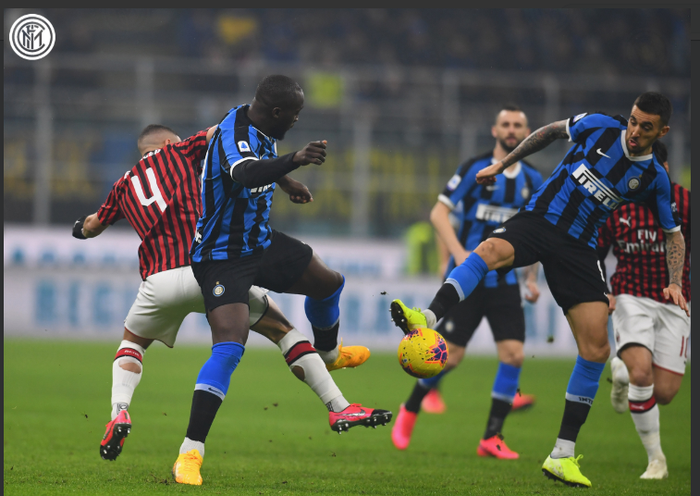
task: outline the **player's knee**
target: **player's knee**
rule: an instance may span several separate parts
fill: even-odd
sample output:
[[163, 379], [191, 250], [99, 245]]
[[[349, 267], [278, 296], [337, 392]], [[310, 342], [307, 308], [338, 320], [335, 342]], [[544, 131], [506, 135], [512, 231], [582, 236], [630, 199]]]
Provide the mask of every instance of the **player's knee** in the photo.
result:
[[[629, 371], [629, 379], [631, 384], [641, 387], [647, 387], [653, 385], [653, 375], [651, 370], [643, 367], [633, 366]], [[656, 390], [655, 393], [656, 396]]]
[[606, 340], [603, 342], [593, 342], [582, 344], [584, 345], [579, 344], [579, 353], [581, 357], [589, 361], [600, 363], [606, 362], [610, 355], [611, 350], [608, 341]]

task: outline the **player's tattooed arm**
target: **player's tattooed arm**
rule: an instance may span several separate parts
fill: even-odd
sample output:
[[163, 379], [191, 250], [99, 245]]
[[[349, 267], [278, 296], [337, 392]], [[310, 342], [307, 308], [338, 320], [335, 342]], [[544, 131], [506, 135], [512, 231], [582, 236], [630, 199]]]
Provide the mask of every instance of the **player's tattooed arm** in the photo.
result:
[[539, 151], [545, 148], [557, 139], [568, 139], [568, 134], [566, 130], [566, 120], [560, 120], [542, 127], [533, 132], [526, 138], [509, 154], [501, 161], [505, 169], [521, 159]]
[[669, 284], [675, 284], [680, 287], [682, 287], [682, 279], [685, 256], [685, 243], [683, 235], [680, 231], [678, 231], [666, 235], [666, 242], [665, 242], [667, 266], [669, 274]]

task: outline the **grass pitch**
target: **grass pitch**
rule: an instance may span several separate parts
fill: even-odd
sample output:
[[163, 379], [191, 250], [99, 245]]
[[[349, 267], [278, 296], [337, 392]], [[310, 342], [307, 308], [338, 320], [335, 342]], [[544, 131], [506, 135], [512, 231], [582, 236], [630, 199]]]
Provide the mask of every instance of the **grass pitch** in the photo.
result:
[[[467, 356], [460, 367], [445, 379], [442, 389], [449, 409], [442, 415], [420, 414], [409, 449], [398, 452], [390, 440], [391, 424], [376, 429], [356, 427], [341, 435], [330, 431], [326, 409], [312, 392], [289, 372], [277, 349], [248, 349], [232, 380], [230, 390], [207, 439], [202, 486], [184, 486], [172, 482], [171, 469], [186, 430], [193, 387], [199, 369], [209, 356], [210, 348], [180, 345], [170, 350], [156, 342], [145, 355], [144, 374], [130, 409], [133, 427], [119, 458], [112, 463], [100, 459], [98, 448], [110, 410], [111, 367], [118, 340], [110, 344], [6, 339], [4, 343], [4, 495], [43, 495], [66, 494], [105, 495], [197, 494], [286, 495], [447, 495], [460, 494], [493, 495], [567, 494], [584, 492], [544, 478], [540, 469], [557, 436], [564, 404], [564, 392], [575, 360], [527, 357], [521, 377], [521, 391], [537, 396], [537, 402], [531, 410], [510, 414], [502, 432], [509, 446], [522, 455], [514, 462], [479, 458], [475, 449], [484, 430], [490, 404], [490, 392], [497, 366], [497, 358]], [[690, 397], [690, 367], [675, 402], [661, 408], [662, 442], [670, 470], [669, 480], [643, 481], [638, 477], [646, 468], [646, 455], [628, 414], [616, 415], [610, 404], [610, 367], [605, 368], [596, 401], [577, 441], [577, 454], [584, 454], [581, 471], [594, 483], [588, 494], [611, 495], [689, 495], [691, 486]], [[396, 414], [413, 387], [413, 380], [400, 369], [395, 354], [375, 352], [364, 366], [332, 373], [348, 401], [391, 410]]]

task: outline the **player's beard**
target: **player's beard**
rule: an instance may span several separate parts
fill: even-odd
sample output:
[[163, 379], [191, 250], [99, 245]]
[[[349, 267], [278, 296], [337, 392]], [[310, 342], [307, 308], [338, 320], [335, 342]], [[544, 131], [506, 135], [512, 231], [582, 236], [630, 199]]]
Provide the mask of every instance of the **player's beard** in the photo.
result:
[[513, 146], [512, 147], [508, 145], [505, 139], [498, 139], [498, 141], [502, 149], [507, 153], [511, 153], [522, 141], [522, 140], [519, 141]]

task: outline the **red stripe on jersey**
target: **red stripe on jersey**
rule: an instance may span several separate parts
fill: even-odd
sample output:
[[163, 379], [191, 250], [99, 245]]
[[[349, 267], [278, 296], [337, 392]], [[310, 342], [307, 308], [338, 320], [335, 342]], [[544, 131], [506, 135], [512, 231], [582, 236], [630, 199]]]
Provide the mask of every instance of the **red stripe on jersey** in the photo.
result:
[[290, 366], [301, 357], [310, 353], [316, 353], [315, 349], [310, 342], [306, 341], [301, 341], [292, 346], [285, 355], [285, 359], [288, 365]]
[[201, 213], [201, 198], [199, 194], [199, 177], [202, 171], [202, 162], [207, 150], [206, 129], [187, 139], [149, 153], [121, 178], [116, 182], [97, 214], [101, 224], [110, 225], [122, 218], [126, 218], [142, 240], [138, 250], [140, 274], [144, 280], [150, 275], [166, 270], [190, 264], [189, 253], [198, 218]]
[[[663, 289], [668, 287], [669, 281], [666, 258], [664, 234], [649, 207], [631, 203], [622, 206], [615, 211], [600, 228], [598, 246], [607, 250], [611, 245], [617, 262], [615, 271], [610, 280], [613, 294], [625, 294], [650, 298], [661, 303], [668, 303], [663, 294]], [[686, 248], [682, 280], [682, 293], [687, 302], [691, 302], [690, 281], [691, 225], [690, 220], [690, 191], [672, 182], [672, 197], [676, 204], [681, 223], [681, 231], [684, 237]]]
[[648, 411], [656, 405], [656, 400], [653, 395], [651, 398], [645, 401], [628, 401], [629, 407], [631, 413], [643, 413]]
[[121, 357], [128, 356], [134, 358], [135, 358], [140, 362], [142, 363], [142, 354], [136, 350], [131, 348], [122, 348], [117, 351], [115, 358], [115, 360]]

